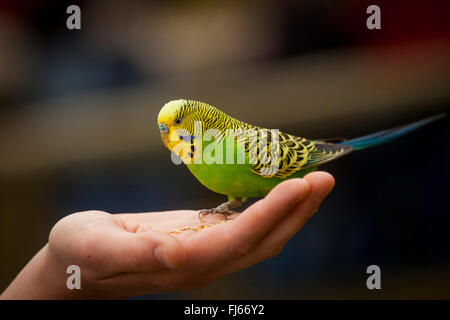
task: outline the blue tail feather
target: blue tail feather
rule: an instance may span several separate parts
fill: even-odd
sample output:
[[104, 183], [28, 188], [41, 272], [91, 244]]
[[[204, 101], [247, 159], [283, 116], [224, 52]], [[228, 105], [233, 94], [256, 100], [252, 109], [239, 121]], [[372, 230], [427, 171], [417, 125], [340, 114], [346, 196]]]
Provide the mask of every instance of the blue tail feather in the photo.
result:
[[348, 145], [352, 146], [354, 150], [358, 150], [363, 149], [382, 144], [389, 141], [406, 134], [439, 119], [443, 118], [447, 115], [444, 113], [426, 118], [410, 124], [389, 129], [357, 138], [340, 142], [340, 144]]

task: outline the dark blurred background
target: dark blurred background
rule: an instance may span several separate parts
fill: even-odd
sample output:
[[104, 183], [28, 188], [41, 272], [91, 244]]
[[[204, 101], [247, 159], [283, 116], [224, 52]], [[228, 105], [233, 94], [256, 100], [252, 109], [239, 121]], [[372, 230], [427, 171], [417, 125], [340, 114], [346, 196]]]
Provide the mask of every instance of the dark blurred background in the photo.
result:
[[[50, 229], [59, 219], [73, 212], [95, 209], [116, 213], [212, 207], [224, 200], [222, 196], [212, 193], [193, 178], [185, 167], [174, 165], [160, 140], [156, 119], [161, 106], [171, 99], [190, 98], [207, 102], [242, 120], [311, 138], [334, 136], [355, 137], [445, 111], [450, 104], [450, 3], [446, 1], [338, 1], [316, 0], [290, 1], [105, 1], [3, 1], [0, 5], [0, 289], [4, 289], [31, 257], [46, 243]], [[277, 257], [221, 279], [201, 290], [148, 296], [143, 298], [292, 298], [450, 298], [449, 117], [389, 144], [358, 152], [323, 167], [336, 177], [336, 186], [317, 214], [287, 245]], [[372, 264], [381, 266], [382, 290], [369, 291], [366, 287], [366, 267]], [[381, 30], [368, 30], [366, 8], [373, 3], [381, 7]], [[81, 7], [81, 30], [68, 30], [66, 9], [72, 3]]]

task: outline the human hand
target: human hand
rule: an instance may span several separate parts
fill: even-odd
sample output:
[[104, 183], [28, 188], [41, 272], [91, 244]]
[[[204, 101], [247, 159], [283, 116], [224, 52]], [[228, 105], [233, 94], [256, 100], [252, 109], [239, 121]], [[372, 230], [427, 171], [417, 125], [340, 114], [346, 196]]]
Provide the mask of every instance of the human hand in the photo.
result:
[[[60, 220], [53, 228], [50, 234], [48, 246], [44, 247], [45, 265], [54, 272], [48, 276], [53, 277], [50, 286], [59, 286], [52, 298], [121, 298], [153, 293], [199, 288], [224, 275], [244, 268], [277, 255], [286, 243], [316, 211], [321, 202], [334, 186], [334, 178], [326, 172], [309, 173], [304, 179], [292, 179], [279, 184], [263, 199], [255, 203], [242, 213], [234, 215], [231, 221], [210, 226], [197, 231], [189, 230], [201, 226], [197, 211], [188, 210], [132, 214], [111, 214], [99, 211], [91, 211], [75, 213]], [[78, 265], [81, 270], [81, 290], [67, 290], [66, 285], [66, 268], [70, 265]], [[208, 215], [207, 220], [211, 223], [219, 217], [216, 215]], [[3, 295], [8, 294], [9, 287]]]

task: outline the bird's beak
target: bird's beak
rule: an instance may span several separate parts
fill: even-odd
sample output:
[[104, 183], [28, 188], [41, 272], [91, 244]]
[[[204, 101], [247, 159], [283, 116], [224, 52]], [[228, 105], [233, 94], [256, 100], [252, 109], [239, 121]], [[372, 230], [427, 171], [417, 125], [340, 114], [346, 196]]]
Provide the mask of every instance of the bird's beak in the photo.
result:
[[170, 147], [168, 146], [169, 142], [169, 135], [166, 133], [161, 133], [161, 138], [163, 143], [166, 147]]
[[160, 133], [162, 141], [166, 147], [170, 147], [168, 146], [169, 142], [169, 131], [166, 125], [162, 123], [160, 123], [159, 126]]

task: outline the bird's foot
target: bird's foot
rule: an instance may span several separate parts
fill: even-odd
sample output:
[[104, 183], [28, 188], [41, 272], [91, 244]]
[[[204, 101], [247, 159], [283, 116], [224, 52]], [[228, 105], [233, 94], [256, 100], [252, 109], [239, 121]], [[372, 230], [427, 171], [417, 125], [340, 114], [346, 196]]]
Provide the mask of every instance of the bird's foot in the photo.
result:
[[204, 219], [204, 217], [210, 214], [221, 214], [225, 216], [226, 220], [231, 220], [231, 215], [236, 213], [238, 212], [228, 209], [219, 208], [220, 206], [219, 207], [208, 209], [203, 209], [199, 210], [198, 215], [199, 215], [199, 219], [202, 223], [206, 222]]
[[225, 215], [226, 219], [226, 220], [230, 220], [232, 214], [237, 213], [231, 209], [233, 209], [241, 205], [246, 199], [247, 198], [233, 198], [226, 202], [221, 204], [215, 208], [209, 209], [205, 209], [199, 210], [199, 218], [202, 223], [205, 222], [203, 218], [208, 214], [215, 213]]

